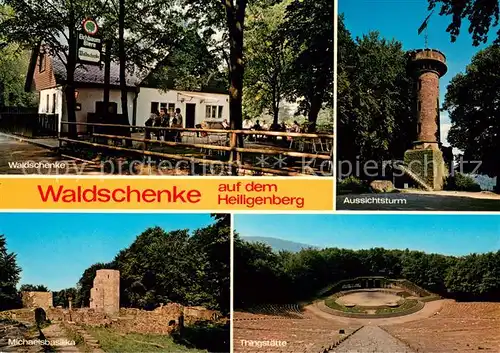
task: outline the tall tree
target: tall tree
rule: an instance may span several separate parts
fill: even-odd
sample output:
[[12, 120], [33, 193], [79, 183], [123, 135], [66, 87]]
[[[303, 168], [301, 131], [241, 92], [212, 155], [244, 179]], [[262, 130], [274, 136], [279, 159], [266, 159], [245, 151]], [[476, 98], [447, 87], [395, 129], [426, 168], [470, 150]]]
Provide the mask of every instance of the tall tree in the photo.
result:
[[[198, 20], [201, 28], [207, 36], [219, 34], [228, 45], [229, 49], [229, 54], [227, 60], [229, 68], [229, 82], [230, 80], [229, 95], [230, 123], [232, 129], [242, 129], [242, 105], [243, 83], [245, 62], [243, 49], [244, 33], [244, 26], [246, 10], [249, 0], [228, 0], [219, 1], [207, 0], [184, 0], [188, 17]], [[240, 145], [244, 141], [240, 139]], [[250, 0], [253, 2], [260, 0]]]
[[16, 254], [9, 252], [8, 253], [6, 239], [4, 235], [0, 235], [0, 311], [10, 309], [14, 307], [18, 304], [18, 299], [16, 286], [20, 278], [21, 268], [17, 265]]
[[0, 107], [5, 106], [30, 107], [36, 107], [37, 99], [36, 95], [30, 92], [24, 92], [24, 88], [26, 73], [28, 69], [29, 55], [26, 50], [24, 50], [17, 44], [11, 43], [0, 47]]
[[[493, 0], [486, 1], [480, 0], [465, 0], [461, 1], [439, 0], [428, 0], [430, 11], [440, 6], [440, 16], [451, 16], [451, 22], [445, 31], [450, 33], [452, 42], [455, 42], [460, 33], [462, 22], [466, 18], [469, 22], [468, 32], [472, 35], [473, 45], [477, 46], [487, 42], [490, 28], [498, 25], [500, 13], [499, 10], [499, 0]], [[500, 44], [500, 30], [497, 30], [496, 44]]]
[[287, 9], [286, 20], [283, 26], [286, 30], [286, 35], [291, 49], [296, 56], [293, 66], [293, 74], [289, 76], [292, 87], [291, 100], [301, 99], [299, 107], [308, 117], [309, 127], [311, 131], [315, 130], [319, 112], [325, 105], [331, 107], [333, 103], [333, 76], [334, 54], [334, 34], [333, 25], [334, 13], [333, 8], [334, 2], [330, 0], [293, 0]]
[[412, 80], [408, 76], [406, 70], [407, 56], [400, 42], [387, 40], [380, 38], [378, 32], [372, 32], [354, 41], [340, 19], [339, 24], [339, 38], [338, 113], [337, 118], [339, 159], [353, 162], [360, 161], [374, 160], [401, 159], [406, 149], [410, 147], [409, 142], [414, 141], [415, 132], [415, 118], [411, 111], [412, 103]]
[[218, 60], [217, 53], [209, 49], [211, 42], [208, 38], [204, 37], [198, 33], [198, 29], [193, 25], [187, 25], [182, 29], [177, 32], [177, 40], [170, 45], [170, 51], [166, 57], [161, 61], [157, 65], [144, 80], [145, 84], [154, 87], [159, 87], [165, 90], [172, 89], [176, 89], [190, 91], [211, 90], [224, 93], [227, 92], [228, 87], [227, 82], [227, 73], [224, 73]]
[[500, 58], [500, 47], [493, 45], [479, 52], [473, 57], [465, 72], [457, 75], [452, 79], [448, 87], [443, 108], [448, 110], [452, 125], [448, 137], [450, 144], [464, 152], [464, 161], [472, 163], [464, 163], [463, 168], [476, 168], [476, 161], [480, 161], [479, 171], [493, 177], [497, 176], [496, 191], [500, 193], [500, 160], [498, 156], [500, 152], [500, 69], [498, 65]]
[[[125, 0], [119, 0], [119, 10], [118, 17], [119, 21], [118, 40], [119, 55], [120, 69], [120, 80], [121, 102], [123, 120], [129, 123], [128, 112], [128, 97], [126, 69], [126, 59], [125, 36]], [[131, 142], [130, 140], [127, 141]]]
[[[90, 2], [82, 0], [45, 0], [41, 1], [33, 0], [4, 0], [4, 4], [8, 6], [9, 12], [3, 11], [0, 18], [0, 35], [4, 36], [8, 41], [17, 43], [32, 48], [38, 47], [42, 42], [43, 51], [59, 58], [66, 68], [66, 84], [64, 89], [67, 103], [68, 122], [76, 122], [76, 115], [75, 80], [74, 75], [77, 63], [77, 38], [82, 21], [86, 18], [91, 16], [97, 20], [104, 14], [107, 9], [104, 2]], [[69, 125], [68, 130], [71, 135], [76, 135], [77, 129], [75, 125]]]
[[285, 96], [290, 72], [290, 68], [293, 58], [293, 52], [287, 44], [284, 25], [286, 7], [292, 2], [289, 0], [284, 1], [270, 6], [262, 6], [256, 5], [250, 6], [248, 10], [245, 46], [246, 68], [244, 77], [245, 89], [243, 96], [243, 106], [246, 115], [250, 114], [258, 117], [264, 111], [269, 111], [273, 117], [273, 125], [277, 126], [279, 117], [280, 105]]

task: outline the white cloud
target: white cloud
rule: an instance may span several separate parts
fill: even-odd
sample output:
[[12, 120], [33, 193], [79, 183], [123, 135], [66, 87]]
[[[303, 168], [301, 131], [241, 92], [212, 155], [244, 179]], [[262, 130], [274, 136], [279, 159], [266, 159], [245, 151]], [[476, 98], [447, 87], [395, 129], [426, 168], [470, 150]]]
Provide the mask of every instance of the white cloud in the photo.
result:
[[[449, 131], [450, 131], [452, 125], [449, 118], [448, 112], [441, 112], [440, 117], [440, 139], [443, 145], [446, 146], [450, 146], [450, 144], [447, 139]], [[463, 153], [462, 151], [456, 148], [453, 148], [453, 154], [456, 155]]]

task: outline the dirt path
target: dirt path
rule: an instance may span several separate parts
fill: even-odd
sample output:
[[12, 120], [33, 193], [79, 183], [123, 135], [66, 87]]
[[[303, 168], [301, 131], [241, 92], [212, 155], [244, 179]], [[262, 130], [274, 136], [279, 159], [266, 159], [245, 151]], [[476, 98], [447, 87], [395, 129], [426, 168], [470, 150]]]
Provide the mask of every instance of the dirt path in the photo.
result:
[[416, 353], [403, 343], [388, 333], [377, 326], [365, 326], [351, 336], [331, 352], [338, 353], [370, 353], [374, 352], [381, 353]]
[[[58, 324], [53, 324], [42, 330], [43, 333], [48, 341], [53, 342], [52, 347], [54, 348], [54, 352], [75, 353], [80, 353], [81, 351], [79, 348], [73, 345], [68, 345], [64, 343], [70, 339], [66, 335], [66, 333], [62, 327]], [[58, 343], [57, 345], [54, 343]]]
[[363, 319], [343, 317], [329, 314], [321, 310], [319, 306], [321, 302], [319, 302], [306, 306], [305, 310], [310, 312], [315, 315], [338, 322], [343, 322], [347, 324], [362, 325], [375, 325], [379, 326], [384, 325], [400, 324], [412, 321], [424, 319], [430, 317], [441, 310], [441, 308], [446, 301], [445, 299], [425, 303], [424, 308], [415, 313], [403, 316], [390, 318], [371, 318]]

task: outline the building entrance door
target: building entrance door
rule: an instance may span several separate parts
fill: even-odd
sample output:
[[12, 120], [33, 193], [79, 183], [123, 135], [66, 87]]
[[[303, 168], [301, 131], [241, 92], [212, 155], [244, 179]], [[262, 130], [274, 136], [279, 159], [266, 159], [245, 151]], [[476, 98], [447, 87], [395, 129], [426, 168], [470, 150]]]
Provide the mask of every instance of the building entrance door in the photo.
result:
[[192, 103], [186, 103], [186, 123], [185, 127], [188, 128], [194, 128], [195, 126], [195, 109], [196, 105]]

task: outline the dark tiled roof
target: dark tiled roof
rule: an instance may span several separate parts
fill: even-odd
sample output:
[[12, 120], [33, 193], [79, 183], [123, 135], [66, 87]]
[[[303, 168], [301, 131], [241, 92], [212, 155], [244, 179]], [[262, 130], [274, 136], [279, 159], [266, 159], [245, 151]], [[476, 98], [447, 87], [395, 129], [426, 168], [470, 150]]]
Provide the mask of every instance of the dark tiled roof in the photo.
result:
[[[104, 63], [100, 66], [94, 65], [87, 65], [77, 64], [75, 72], [75, 82], [84, 83], [104, 84]], [[63, 62], [56, 56], [53, 59], [54, 74], [57, 81], [65, 81], [67, 76], [66, 68]], [[110, 67], [110, 85], [120, 85], [119, 72], [119, 64], [115, 62], [111, 62]], [[127, 71], [126, 83], [130, 87], [134, 87], [140, 84], [141, 82], [140, 78]]]

